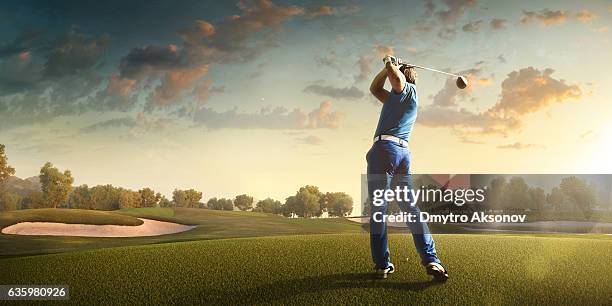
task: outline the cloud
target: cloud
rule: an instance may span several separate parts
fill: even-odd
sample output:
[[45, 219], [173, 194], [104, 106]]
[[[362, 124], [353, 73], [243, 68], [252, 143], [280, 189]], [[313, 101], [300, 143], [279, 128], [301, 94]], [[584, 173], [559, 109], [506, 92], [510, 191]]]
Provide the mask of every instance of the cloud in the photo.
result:
[[516, 143], [503, 145], [498, 145], [497, 148], [502, 149], [513, 149], [517, 150], [531, 148], [538, 147], [537, 145], [533, 144], [527, 144], [519, 142], [514, 142]]
[[226, 90], [224, 86], [211, 86], [212, 82], [211, 80], [205, 80], [201, 82], [200, 83], [200, 84], [195, 87], [193, 93], [194, 95], [197, 99], [200, 104], [205, 102], [213, 95], [222, 93]]
[[537, 111], [553, 103], [579, 99], [582, 94], [580, 87], [576, 85], [568, 85], [563, 79], [554, 79], [552, 76], [554, 70], [550, 68], [539, 70], [532, 67], [528, 67], [510, 73], [502, 83], [501, 98], [493, 108], [493, 111], [516, 115], [521, 115]]
[[455, 129], [457, 133], [464, 137], [470, 134], [497, 134], [506, 135], [509, 131], [513, 131], [519, 129], [521, 125], [521, 121], [517, 118], [509, 117], [501, 117], [491, 112], [487, 111], [479, 113], [473, 112], [465, 108], [457, 109], [432, 105], [419, 111], [419, 117], [418, 124], [430, 127], [449, 127]]
[[8, 57], [25, 52], [30, 51], [39, 47], [41, 42], [44, 38], [42, 30], [28, 28], [20, 32], [14, 40], [8, 43], [0, 44], [0, 58]]
[[327, 66], [332, 67], [336, 66], [338, 63], [336, 53], [332, 50], [328, 55], [324, 56], [317, 56], [315, 57], [315, 61], [319, 64], [323, 66]]
[[386, 55], [393, 55], [394, 53], [394, 49], [392, 46], [376, 45], [375, 44], [374, 49], [381, 61]]
[[523, 10], [523, 15], [521, 18], [521, 23], [526, 24], [531, 22], [536, 21], [540, 22], [543, 26], [547, 26], [564, 23], [568, 17], [568, 12], [559, 10], [554, 11], [547, 9], [543, 9], [539, 11], [533, 11]]
[[93, 124], [84, 127], [80, 129], [80, 132], [86, 134], [95, 132], [99, 130], [105, 130], [110, 128], [125, 127], [132, 127], [136, 126], [136, 119], [129, 117], [122, 117], [120, 118], [115, 118], [103, 121]]
[[87, 107], [89, 111], [95, 111], [99, 112], [110, 111], [128, 111], [134, 108], [138, 101], [137, 88], [138, 84], [136, 79], [131, 79], [126, 77], [122, 77], [117, 74], [112, 74], [107, 79], [107, 83], [103, 90], [100, 90], [88, 100]]
[[492, 30], [499, 30], [505, 28], [505, 25], [507, 21], [506, 19], [505, 19], [494, 18], [490, 20], [489, 24]]
[[200, 44], [207, 38], [214, 34], [215, 34], [215, 30], [214, 26], [210, 23], [204, 20], [196, 20], [192, 26], [179, 30], [177, 33], [185, 42], [191, 44], [196, 44], [194, 45]]
[[127, 128], [128, 133], [127, 137], [135, 137], [144, 135], [148, 133], [163, 131], [172, 120], [164, 118], [149, 116], [141, 112], [134, 117], [128, 116], [101, 121], [81, 128], [80, 131], [83, 134], [88, 134], [107, 130], [113, 128]]
[[359, 69], [359, 73], [354, 77], [355, 81], [356, 82], [360, 82], [365, 80], [369, 78], [373, 69], [373, 65], [372, 60], [370, 57], [366, 56], [360, 56], [357, 62], [357, 65]]
[[59, 77], [78, 74], [84, 71], [92, 68], [98, 63], [103, 52], [109, 40], [109, 36], [105, 35], [94, 37], [77, 31], [73, 29], [59, 38], [54, 42], [44, 65], [43, 75], [50, 77]]
[[602, 27], [592, 29], [594, 32], [599, 33], [607, 33], [609, 31], [608, 27], [604, 26]]
[[339, 88], [331, 86], [327, 86], [314, 84], [308, 86], [303, 89], [303, 92], [317, 94], [315, 95], [325, 96], [336, 99], [358, 99], [363, 97], [364, 93], [358, 88], [354, 86], [343, 88]]
[[218, 49], [227, 53], [234, 53], [250, 49], [246, 44], [253, 34], [265, 28], [279, 30], [282, 23], [294, 16], [304, 14], [304, 9], [296, 6], [278, 6], [268, 0], [256, 0], [251, 2], [238, 2], [238, 8], [242, 11], [242, 15], [234, 15], [221, 22], [217, 27], [217, 32], [209, 38], [212, 38], [207, 47]]
[[[12, 128], [26, 124], [47, 122], [59, 116], [68, 116], [88, 112], [129, 111], [139, 108], [146, 111], [169, 107], [178, 108], [177, 104], [196, 104], [192, 109], [196, 109], [211, 95], [223, 91], [222, 87], [212, 86], [211, 80], [203, 80], [207, 70], [203, 67], [230, 62], [251, 60], [266, 50], [275, 46], [277, 34], [282, 30], [282, 24], [293, 17], [305, 13], [302, 7], [283, 5], [277, 5], [267, 0], [257, 0], [238, 3], [239, 13], [217, 21], [195, 20], [192, 25], [180, 29], [176, 32], [178, 41], [170, 44], [145, 44], [129, 49], [119, 61], [117, 71], [102, 76], [103, 59], [111, 38], [107, 35], [94, 35], [82, 32], [75, 27], [55, 37], [40, 31], [24, 30], [13, 39], [0, 44], [0, 128]], [[191, 111], [181, 113], [190, 116]]]
[[481, 76], [482, 69], [469, 69], [458, 72], [460, 73], [457, 74], [462, 75], [468, 79], [468, 87], [464, 89], [459, 89], [456, 84], [456, 77], [448, 77], [442, 89], [433, 96], [433, 105], [444, 107], [448, 107], [457, 105], [457, 99], [465, 99], [470, 96], [472, 88], [475, 86], [485, 86], [491, 84], [491, 79], [486, 77]]
[[186, 91], [193, 91], [199, 79], [206, 74], [208, 65], [218, 63], [224, 63], [230, 61], [245, 61], [256, 56], [263, 50], [275, 45], [273, 38], [275, 33], [281, 30], [281, 24], [294, 16], [304, 14], [304, 9], [296, 6], [278, 6], [268, 0], [257, 0], [248, 2], [238, 2], [241, 15], [233, 15], [222, 20], [215, 25], [205, 20], [197, 20], [190, 26], [180, 30], [176, 33], [182, 40], [182, 44], [151, 45], [134, 48], [121, 60], [119, 67], [121, 77], [139, 80], [161, 78], [161, 82], [148, 97], [148, 108], [163, 108], [177, 104]]
[[323, 5], [309, 10], [306, 14], [309, 17], [314, 18], [312, 17], [331, 16], [342, 16], [351, 15], [359, 11], [359, 7], [354, 5], [350, 5], [334, 7], [326, 5]]
[[484, 142], [475, 140], [466, 136], [467, 135], [457, 135], [459, 136], [459, 140], [461, 143], [468, 144], [485, 144]]
[[[40, 85], [40, 83], [43, 79], [40, 73], [42, 66], [39, 62], [32, 61], [29, 55], [25, 57], [20, 54], [15, 54], [0, 61], [0, 96], [4, 96], [22, 92], [28, 90], [30, 90]], [[0, 99], [0, 111], [2, 103]]]
[[320, 145], [323, 143], [323, 139], [320, 138], [320, 137], [312, 135], [301, 138], [297, 138], [298, 141], [303, 144], [312, 145]]
[[314, 17], [328, 15], [332, 15], [334, 12], [334, 8], [330, 7], [332, 6], [323, 5], [325, 6], [320, 6], [317, 8], [308, 12], [308, 16], [310, 17]]
[[[532, 67], [528, 67], [509, 73], [502, 83], [500, 98], [493, 106], [482, 112], [474, 112], [464, 108], [459, 108], [455, 99], [462, 97], [460, 93], [453, 91], [451, 85], [455, 86], [448, 80], [444, 87], [433, 99], [432, 105], [419, 110], [419, 124], [431, 127], [451, 127], [462, 137], [473, 134], [497, 134], [506, 135], [521, 128], [523, 116], [543, 109], [555, 102], [559, 103], [568, 100], [581, 98], [581, 89], [576, 85], [569, 85], [563, 80], [559, 80], [552, 77], [553, 69], [548, 68], [541, 71]], [[477, 77], [479, 76], [475, 71], [471, 73]]]
[[578, 12], [576, 15], [577, 20], [585, 24], [591, 23], [592, 21], [598, 17], [597, 15], [590, 11], [585, 9]]
[[463, 14], [466, 9], [472, 7], [476, 5], [476, 0], [443, 0], [448, 9], [444, 10], [441, 10], [434, 13], [438, 17], [439, 21], [445, 24], [454, 24]]
[[82, 101], [96, 89], [100, 83], [100, 79], [94, 70], [101, 61], [101, 57], [108, 40], [108, 36], [102, 35], [98, 37], [90, 36], [73, 28], [55, 38], [40, 38], [36, 34], [20, 34], [16, 40], [3, 48], [5, 57], [0, 61], [0, 108], [3, 112], [0, 116], [0, 126], [7, 127], [12, 127], [33, 122], [42, 122], [47, 121], [56, 116], [78, 113], [83, 106]]
[[483, 23], [483, 20], [478, 20], [476, 21], [470, 22], [465, 24], [462, 28], [463, 31], [465, 32], [469, 32], [474, 33], [479, 32]]
[[429, 30], [433, 30], [437, 31], [437, 37], [445, 40], [449, 40], [455, 37], [458, 28], [457, 23], [464, 14], [466, 10], [475, 6], [476, 4], [476, 0], [442, 0], [446, 9], [442, 9], [436, 10], [433, 2], [428, 0], [425, 4], [425, 23], [429, 23], [428, 25], [422, 24], [417, 32], [428, 32]]
[[109, 81], [105, 91], [107, 95], [117, 95], [124, 98], [127, 98], [136, 83], [136, 80], [127, 78], [122, 78], [117, 75], [112, 75], [109, 77]]
[[156, 86], [153, 92], [149, 97], [149, 106], [155, 108], [161, 108], [166, 107], [177, 101], [184, 89], [191, 88], [196, 80], [207, 74], [208, 70], [208, 65], [202, 65], [198, 67], [181, 69], [176, 69], [165, 72], [160, 84]]
[[339, 128], [344, 116], [341, 112], [331, 110], [333, 104], [329, 101], [325, 101], [317, 108], [309, 112], [297, 108], [291, 111], [283, 107], [269, 108], [265, 108], [253, 113], [244, 113], [238, 112], [237, 108], [223, 112], [218, 112], [210, 108], [203, 108], [195, 113], [194, 117], [194, 121], [211, 129], [231, 128], [246, 129], [272, 129], [289, 130], [320, 129], [324, 128], [331, 129]]
[[594, 137], [595, 135], [595, 131], [593, 130], [587, 130], [587, 131], [580, 134], [580, 138], [583, 139], [590, 139]]
[[120, 76], [126, 78], [140, 78], [148, 76], [149, 73], [154, 72], [165, 71], [180, 68], [186, 68], [187, 64], [178, 54], [178, 50], [176, 45], [169, 44], [164, 46], [158, 46], [152, 45], [134, 48], [124, 57], [120, 60], [119, 68]]

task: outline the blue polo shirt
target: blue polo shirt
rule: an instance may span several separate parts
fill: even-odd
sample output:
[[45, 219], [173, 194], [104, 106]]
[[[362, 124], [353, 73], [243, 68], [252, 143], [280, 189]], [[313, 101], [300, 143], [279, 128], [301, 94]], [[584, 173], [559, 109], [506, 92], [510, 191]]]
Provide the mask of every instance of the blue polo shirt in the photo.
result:
[[408, 141], [417, 116], [417, 102], [418, 100], [416, 88], [414, 84], [406, 82], [404, 89], [401, 93], [395, 93], [394, 90], [391, 90], [383, 105], [380, 115], [377, 128], [374, 136], [385, 135], [391, 135], [402, 139]]

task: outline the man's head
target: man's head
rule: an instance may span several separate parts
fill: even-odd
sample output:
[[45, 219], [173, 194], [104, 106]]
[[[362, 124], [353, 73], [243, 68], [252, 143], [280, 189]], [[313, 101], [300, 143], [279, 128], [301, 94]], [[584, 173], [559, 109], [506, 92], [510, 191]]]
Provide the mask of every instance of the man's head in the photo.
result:
[[406, 79], [406, 81], [415, 85], [416, 85], [417, 77], [417, 75], [416, 68], [412, 66], [403, 65], [400, 67], [400, 71], [405, 75]]

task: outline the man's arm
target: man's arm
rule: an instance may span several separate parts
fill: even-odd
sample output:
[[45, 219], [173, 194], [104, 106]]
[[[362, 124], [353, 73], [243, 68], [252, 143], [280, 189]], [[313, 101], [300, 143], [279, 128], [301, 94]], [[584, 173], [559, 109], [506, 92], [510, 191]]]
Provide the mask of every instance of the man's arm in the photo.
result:
[[385, 88], [384, 90], [384, 84], [387, 77], [387, 74], [386, 69], [382, 69], [374, 78], [371, 84], [370, 88], [370, 92], [382, 103], [385, 101], [389, 93]]
[[406, 81], [404, 74], [399, 70], [399, 66], [395, 64], [388, 60], [386, 63], [385, 69], [393, 90], [397, 94], [401, 93], [404, 89]]

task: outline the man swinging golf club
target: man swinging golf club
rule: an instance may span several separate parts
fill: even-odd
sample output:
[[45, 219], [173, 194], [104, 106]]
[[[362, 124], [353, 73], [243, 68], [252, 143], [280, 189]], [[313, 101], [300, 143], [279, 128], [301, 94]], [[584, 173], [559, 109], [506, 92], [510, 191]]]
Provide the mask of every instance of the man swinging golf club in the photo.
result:
[[[410, 174], [410, 152], [408, 146], [408, 140], [417, 116], [418, 98], [416, 88], [417, 73], [414, 66], [403, 65], [400, 59], [388, 55], [383, 60], [385, 67], [376, 75], [371, 84], [370, 91], [383, 104], [374, 139], [374, 144], [366, 155], [367, 165], [368, 193], [370, 201], [382, 190], [396, 190], [396, 187], [412, 189], [412, 180]], [[437, 256], [434, 241], [426, 223], [419, 220], [420, 212], [413, 199], [407, 202], [397, 202], [401, 210], [416, 216], [415, 222], [406, 222], [412, 233], [415, 246], [421, 258], [421, 263], [426, 269], [427, 273], [433, 276], [435, 281], [445, 281], [449, 275]], [[386, 215], [388, 203], [383, 199], [382, 204], [370, 202], [370, 235], [371, 251], [377, 275], [382, 278], [394, 272], [394, 266], [390, 260], [387, 231], [385, 219], [374, 218], [375, 213]], [[384, 89], [386, 78], [391, 82], [391, 92]]]

